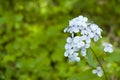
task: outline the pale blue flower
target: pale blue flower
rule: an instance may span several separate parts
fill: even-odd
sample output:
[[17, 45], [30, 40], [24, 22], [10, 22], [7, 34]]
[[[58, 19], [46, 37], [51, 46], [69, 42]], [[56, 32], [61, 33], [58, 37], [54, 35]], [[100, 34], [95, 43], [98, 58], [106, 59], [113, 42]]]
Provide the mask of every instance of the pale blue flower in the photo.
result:
[[97, 69], [92, 70], [92, 73], [95, 74], [97, 74], [100, 78], [102, 76], [103, 72], [101, 68], [101, 67], [98, 66]]
[[78, 57], [78, 53], [74, 53], [68, 56], [69, 58], [70, 63], [71, 62], [75, 61], [79, 62], [80, 61], [80, 57]]
[[107, 52], [112, 53], [113, 52], [113, 48], [112, 44], [106, 43], [104, 41], [103, 45], [104, 47], [104, 51]]

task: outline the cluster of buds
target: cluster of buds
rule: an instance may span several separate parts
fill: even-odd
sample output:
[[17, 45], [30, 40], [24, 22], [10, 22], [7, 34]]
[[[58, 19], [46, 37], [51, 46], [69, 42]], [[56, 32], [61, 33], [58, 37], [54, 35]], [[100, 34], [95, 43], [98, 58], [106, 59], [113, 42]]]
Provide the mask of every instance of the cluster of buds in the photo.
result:
[[[64, 32], [67, 32], [71, 34], [71, 36], [66, 39], [67, 43], [65, 45], [65, 50], [66, 50], [64, 54], [64, 56], [69, 58], [69, 61], [72, 61], [70, 62], [74, 61], [78, 62], [80, 61], [79, 52], [82, 56], [86, 57], [87, 49], [90, 48], [91, 42], [92, 39], [95, 43], [96, 42], [100, 39], [98, 38], [102, 38], [101, 34], [102, 30], [99, 26], [93, 23], [89, 22], [87, 17], [79, 16], [69, 21], [69, 26], [64, 29]], [[110, 52], [110, 54], [113, 50], [112, 45], [107, 43], [105, 43], [103, 44], [105, 48], [104, 49], [105, 52]], [[96, 70], [96, 74], [97, 72], [99, 70]], [[101, 70], [103, 69], [98, 69]], [[95, 74], [95, 71], [94, 72]]]

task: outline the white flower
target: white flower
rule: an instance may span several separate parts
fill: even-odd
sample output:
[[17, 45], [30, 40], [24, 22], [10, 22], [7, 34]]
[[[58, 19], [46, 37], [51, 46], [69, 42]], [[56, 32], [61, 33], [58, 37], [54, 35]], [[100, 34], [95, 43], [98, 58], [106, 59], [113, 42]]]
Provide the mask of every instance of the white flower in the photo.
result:
[[94, 36], [94, 35], [90, 28], [88, 27], [84, 28], [81, 30], [81, 32], [82, 36], [88, 44], [89, 43], [91, 42], [91, 38], [95, 37]]
[[86, 17], [84, 17], [81, 15], [80, 14], [79, 19], [81, 22], [87, 22], [88, 20], [88, 18]]
[[94, 40], [95, 42], [98, 41], [99, 38], [97, 34], [94, 35]]
[[77, 33], [82, 29], [83, 25], [84, 27], [87, 26], [87, 19], [88, 21], [87, 17], [79, 16], [69, 21], [69, 26], [68, 27], [64, 29], [64, 32], [74, 33], [72, 32]]
[[86, 48], [84, 47], [80, 49], [81, 54], [82, 56], [86, 56]]
[[90, 43], [91, 41], [91, 36], [90, 38], [89, 34], [87, 34], [83, 36], [86, 42], [86, 43]]
[[68, 26], [68, 27], [64, 29], [64, 32], [74, 33], [72, 32], [77, 33], [79, 32], [79, 26], [75, 25], [71, 26]]
[[94, 33], [94, 40], [95, 42], [98, 41], [99, 37], [102, 38], [101, 33], [102, 31], [99, 27]]
[[77, 33], [79, 32], [79, 26], [75, 25], [74, 25], [70, 27], [69, 32], [72, 33], [74, 32]]
[[95, 24], [90, 24], [90, 27], [92, 31], [96, 31], [99, 27]]
[[86, 26], [86, 23], [88, 19], [86, 18], [88, 17], [79, 16], [69, 21], [69, 26], [77, 25], [78, 26]]
[[65, 43], [65, 49], [68, 50], [72, 48], [72, 44], [71, 43], [67, 43], [66, 45]]
[[97, 69], [92, 70], [92, 73], [95, 74], [96, 74], [100, 77], [101, 77], [103, 72], [101, 68], [101, 67], [98, 66]]
[[70, 33], [74, 32], [73, 29], [75, 27], [69, 26], [65, 28], [64, 31], [65, 32], [69, 32]]
[[83, 41], [82, 37], [78, 36], [76, 36], [75, 38], [74, 36], [73, 42], [74, 42], [76, 47], [79, 49], [85, 45], [85, 43]]
[[82, 27], [81, 32], [82, 36], [83, 35], [90, 33], [92, 31], [87, 27]]
[[113, 48], [112, 44], [107, 43], [103, 43], [105, 53], [106, 52], [112, 53], [113, 52]]
[[90, 26], [91, 32], [92, 30], [92, 35], [95, 35], [93, 37], [95, 42], [98, 41], [99, 37], [102, 38], [101, 34], [102, 30], [102, 29], [98, 27], [99, 26], [95, 24], [91, 24]]
[[66, 50], [64, 54], [65, 57], [69, 57], [68, 56], [74, 53], [74, 49], [69, 49], [71, 50]]
[[80, 57], [78, 57], [78, 53], [74, 53], [68, 56], [70, 62], [76, 61], [79, 62], [80, 61]]
[[73, 42], [72, 41], [72, 38], [70, 37], [69, 37], [65, 40], [69, 43]]

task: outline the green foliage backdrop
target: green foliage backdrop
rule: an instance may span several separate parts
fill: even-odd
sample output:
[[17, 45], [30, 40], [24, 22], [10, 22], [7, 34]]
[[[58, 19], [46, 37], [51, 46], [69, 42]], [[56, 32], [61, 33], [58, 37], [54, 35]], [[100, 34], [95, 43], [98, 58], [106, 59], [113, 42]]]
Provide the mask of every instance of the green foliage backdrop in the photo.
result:
[[93, 21], [100, 26], [103, 30], [103, 36], [105, 36], [106, 37], [102, 39], [114, 44], [114, 48], [115, 50], [113, 54], [101, 54], [99, 53], [102, 49], [99, 47], [100, 43], [98, 43], [94, 45], [93, 46], [99, 58], [103, 61], [103, 66], [105, 67], [108, 77], [109, 75], [110, 80], [119, 80], [120, 78], [120, 49], [119, 51], [120, 43], [120, 0], [0, 0], [0, 80], [104, 80], [104, 75], [101, 79], [91, 73], [91, 68], [89, 64], [94, 65], [95, 62], [93, 57], [90, 56], [90, 60], [88, 60], [88, 63], [83, 57], [82, 60], [78, 63], [68, 63], [67, 59], [64, 56], [64, 45], [66, 41], [66, 37], [70, 35], [69, 34], [65, 34], [63, 33], [63, 29], [68, 25], [68, 21], [73, 18], [77, 16], [82, 15], [87, 17], [92, 21]]

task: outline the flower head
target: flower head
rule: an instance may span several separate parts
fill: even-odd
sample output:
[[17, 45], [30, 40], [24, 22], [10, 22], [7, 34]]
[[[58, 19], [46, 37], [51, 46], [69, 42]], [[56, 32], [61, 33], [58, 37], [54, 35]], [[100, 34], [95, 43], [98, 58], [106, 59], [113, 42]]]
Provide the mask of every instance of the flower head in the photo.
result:
[[105, 53], [106, 52], [112, 53], [113, 52], [113, 48], [112, 44], [107, 43], [103, 43]]
[[[77, 59], [79, 58], [75, 55], [79, 52], [77, 51], [80, 51], [81, 55], [85, 57], [86, 57], [87, 48], [88, 48], [90, 47], [91, 39], [94, 39], [95, 43], [99, 38], [100, 37], [101, 39], [101, 35], [102, 29], [101, 29], [95, 24], [90, 23], [88, 22], [88, 18], [86, 17], [84, 17], [80, 15], [80, 16], [77, 17], [72, 19], [72, 20], [69, 21], [69, 23], [68, 27], [64, 29], [64, 32], [67, 32], [71, 34], [71, 37], [69, 37], [66, 39], [67, 43], [65, 44], [65, 48], [66, 50], [64, 54], [66, 58], [67, 57], [68, 57], [70, 61], [78, 61], [80, 60], [75, 60], [77, 57]], [[76, 34], [76, 33], [80, 35], [79, 36], [77, 35], [73, 35], [75, 34]]]
[[79, 16], [69, 21], [69, 26], [86, 26], [86, 23], [88, 19], [86, 18], [88, 17]]
[[92, 73], [95, 74], [96, 74], [100, 77], [101, 77], [103, 72], [101, 68], [101, 67], [98, 66], [97, 69], [92, 70]]
[[64, 29], [64, 32], [74, 33], [78, 33], [84, 25], [84, 27], [87, 26], [87, 19], [88, 21], [87, 17], [79, 16], [69, 21], [69, 26], [68, 27]]
[[92, 35], [94, 39], [95, 42], [98, 41], [99, 37], [102, 38], [101, 34], [102, 30], [103, 29], [99, 28], [96, 24], [92, 24], [91, 23], [90, 28], [92, 32]]

